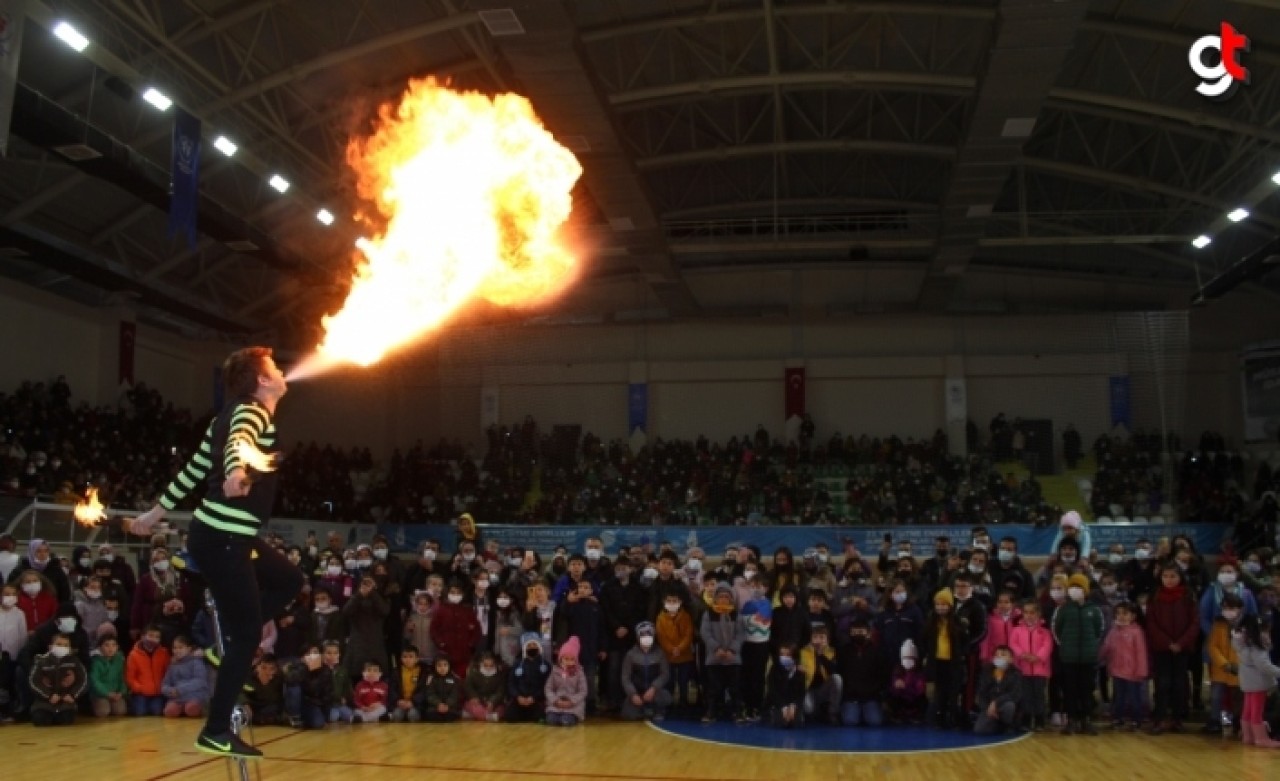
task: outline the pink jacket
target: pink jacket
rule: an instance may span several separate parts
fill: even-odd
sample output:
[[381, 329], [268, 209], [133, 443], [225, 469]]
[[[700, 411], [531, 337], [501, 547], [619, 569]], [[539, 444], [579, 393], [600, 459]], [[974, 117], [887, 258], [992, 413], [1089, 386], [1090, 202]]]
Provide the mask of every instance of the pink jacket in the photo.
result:
[[989, 614], [987, 622], [987, 631], [980, 648], [980, 658], [983, 663], [993, 660], [995, 650], [1002, 645], [1009, 645], [1012, 630], [1021, 623], [1021, 611], [1014, 608], [1007, 619], [994, 611]]
[[1101, 662], [1106, 664], [1110, 675], [1114, 678], [1129, 681], [1144, 681], [1149, 677], [1148, 654], [1144, 629], [1136, 624], [1130, 624], [1126, 626], [1114, 625], [1103, 641], [1099, 656]]
[[[1030, 676], [1047, 678], [1051, 677], [1051, 656], [1053, 649], [1053, 634], [1039, 621], [1037, 625], [1033, 627], [1026, 624], [1019, 624], [1013, 627], [1010, 633], [1009, 642], [1017, 666], [1024, 676]], [[1023, 661], [1021, 657], [1026, 654], [1034, 655], [1041, 660], [1035, 663]]]

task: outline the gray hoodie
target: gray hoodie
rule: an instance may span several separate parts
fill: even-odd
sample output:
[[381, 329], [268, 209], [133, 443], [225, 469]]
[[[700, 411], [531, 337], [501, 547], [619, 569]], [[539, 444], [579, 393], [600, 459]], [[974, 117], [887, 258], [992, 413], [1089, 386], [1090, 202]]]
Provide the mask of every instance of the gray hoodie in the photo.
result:
[[1237, 651], [1239, 659], [1239, 685], [1242, 692], [1265, 692], [1275, 687], [1277, 678], [1280, 678], [1280, 668], [1272, 663], [1267, 650], [1246, 644], [1240, 637], [1233, 637], [1233, 644]]

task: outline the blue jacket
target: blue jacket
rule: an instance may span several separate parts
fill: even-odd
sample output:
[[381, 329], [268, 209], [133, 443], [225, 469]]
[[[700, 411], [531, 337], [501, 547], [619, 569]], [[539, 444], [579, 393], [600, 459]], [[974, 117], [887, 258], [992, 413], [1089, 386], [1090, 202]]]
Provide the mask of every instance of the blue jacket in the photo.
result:
[[[1200, 602], [1200, 614], [1201, 634], [1207, 638], [1211, 632], [1214, 621], [1221, 616], [1221, 602], [1225, 592], [1221, 584], [1214, 582], [1206, 588]], [[1257, 615], [1258, 610], [1256, 600], [1248, 588], [1241, 583], [1237, 583], [1235, 592], [1240, 596], [1243, 602], [1243, 610], [1245, 615]]]
[[[162, 693], [169, 699], [181, 702], [207, 702], [211, 695], [209, 668], [203, 656], [189, 653], [185, 658], [172, 660], [166, 671], [161, 686]], [[178, 689], [179, 696], [175, 698], [167, 697], [170, 688]]]

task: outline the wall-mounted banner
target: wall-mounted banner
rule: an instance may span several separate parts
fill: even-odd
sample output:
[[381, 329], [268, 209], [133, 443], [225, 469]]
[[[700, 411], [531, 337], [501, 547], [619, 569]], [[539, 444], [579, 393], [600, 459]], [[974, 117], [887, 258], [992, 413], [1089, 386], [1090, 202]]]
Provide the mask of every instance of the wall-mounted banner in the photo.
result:
[[1109, 378], [1110, 423], [1113, 427], [1122, 423], [1126, 429], [1132, 431], [1131, 377], [1127, 376], [1113, 376]]
[[806, 411], [806, 373], [804, 368], [794, 367], [785, 369], [784, 375], [785, 391], [785, 401], [784, 420], [788, 420], [794, 417], [803, 417]]
[[183, 233], [192, 248], [196, 245], [197, 222], [199, 198], [199, 169], [201, 145], [201, 120], [175, 106], [171, 159], [171, 183], [168, 234]]
[[968, 420], [967, 399], [967, 386], [964, 378], [948, 377], [945, 382], [945, 400], [946, 422], [965, 424]]
[[482, 386], [481, 391], [481, 413], [480, 417], [482, 431], [488, 431], [491, 427], [498, 426], [500, 419], [500, 390], [498, 386]]
[[1245, 352], [1242, 359], [1241, 374], [1244, 398], [1244, 425], [1246, 442], [1280, 442], [1280, 349], [1260, 349]]
[[647, 433], [648, 393], [648, 383], [630, 383], [628, 387], [628, 435], [634, 434], [637, 430]]

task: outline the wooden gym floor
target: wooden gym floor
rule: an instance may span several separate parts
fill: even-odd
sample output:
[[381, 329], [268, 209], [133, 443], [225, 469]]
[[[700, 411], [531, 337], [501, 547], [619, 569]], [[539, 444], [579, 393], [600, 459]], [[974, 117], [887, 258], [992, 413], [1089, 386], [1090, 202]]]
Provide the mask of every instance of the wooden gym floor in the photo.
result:
[[[570, 730], [531, 725], [451, 724], [332, 726], [322, 731], [306, 732], [283, 728], [258, 728], [254, 737], [268, 758], [259, 764], [262, 780], [304, 779], [312, 781], [471, 779], [695, 781], [905, 778], [950, 781], [985, 779], [1177, 781], [1192, 778], [1273, 781], [1280, 778], [1280, 752], [1245, 747], [1223, 739], [1190, 734], [1151, 737], [1140, 734], [1104, 734], [1094, 738], [1043, 733], [1004, 745], [949, 752], [898, 754], [836, 754], [769, 750], [701, 742], [666, 734], [647, 725], [598, 720]], [[42, 781], [127, 780], [223, 781], [228, 778], [228, 762], [195, 752], [191, 745], [198, 725], [190, 720], [142, 719], [92, 720], [67, 728], [0, 727], [0, 755], [8, 766], [0, 774], [9, 778], [38, 778]]]

